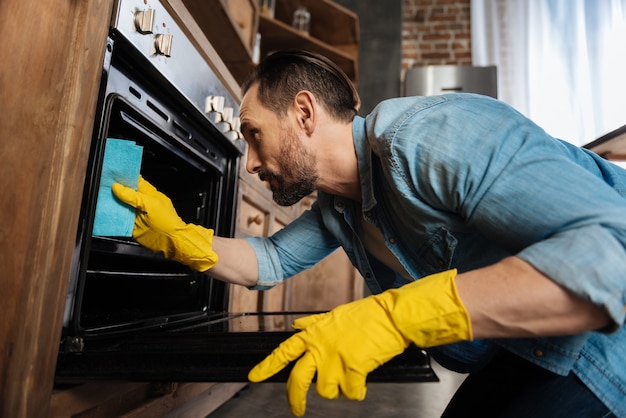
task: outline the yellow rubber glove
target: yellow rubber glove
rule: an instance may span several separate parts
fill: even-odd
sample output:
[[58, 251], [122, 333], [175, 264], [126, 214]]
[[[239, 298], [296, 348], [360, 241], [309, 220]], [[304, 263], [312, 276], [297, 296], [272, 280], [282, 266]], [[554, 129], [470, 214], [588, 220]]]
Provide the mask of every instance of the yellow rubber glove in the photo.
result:
[[456, 270], [448, 270], [419, 280], [397, 289], [393, 289], [339, 306], [329, 312], [298, 319], [293, 323], [293, 327], [302, 330], [283, 342], [267, 357], [250, 371], [248, 377], [251, 382], [260, 382], [282, 370], [286, 365], [302, 356], [295, 364], [287, 383], [287, 395], [292, 413], [296, 416], [301, 416], [305, 413], [307, 391], [317, 372], [316, 390], [321, 397], [332, 399], [343, 394], [347, 399], [360, 400], [365, 399], [367, 374], [404, 351], [411, 341], [423, 348], [472, 339], [470, 318], [457, 293], [455, 281]]
[[201, 272], [208, 270], [217, 263], [218, 257], [212, 248], [213, 230], [197, 225], [185, 223], [178, 215], [170, 199], [140, 176], [137, 191], [117, 183], [112, 185], [112, 191], [117, 198], [136, 209], [135, 222], [132, 237], [138, 242], [147, 248], [155, 252], [161, 252], [165, 257], [179, 262]]

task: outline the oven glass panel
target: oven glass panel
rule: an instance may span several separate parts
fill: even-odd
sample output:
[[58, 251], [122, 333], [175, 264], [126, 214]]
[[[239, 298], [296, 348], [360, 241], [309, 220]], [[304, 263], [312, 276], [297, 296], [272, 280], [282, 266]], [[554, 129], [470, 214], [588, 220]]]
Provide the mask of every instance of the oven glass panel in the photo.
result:
[[[101, 329], [105, 327], [127, 326], [137, 321], [162, 317], [162, 321], [167, 321], [170, 315], [192, 314], [209, 310], [210, 290], [210, 280], [204, 275], [200, 275], [177, 263], [169, 261], [140, 247], [132, 239], [93, 237], [89, 254], [82, 300], [81, 324], [84, 329]], [[177, 148], [158, 136], [159, 132], [153, 127], [123, 100], [115, 99], [111, 106], [108, 137], [132, 140], [143, 147], [142, 176], [171, 198], [181, 218], [186, 222], [215, 226], [218, 206], [210, 203], [217, 201], [222, 178], [219, 174], [200, 165], [192, 159], [186, 160], [166, 147]]]

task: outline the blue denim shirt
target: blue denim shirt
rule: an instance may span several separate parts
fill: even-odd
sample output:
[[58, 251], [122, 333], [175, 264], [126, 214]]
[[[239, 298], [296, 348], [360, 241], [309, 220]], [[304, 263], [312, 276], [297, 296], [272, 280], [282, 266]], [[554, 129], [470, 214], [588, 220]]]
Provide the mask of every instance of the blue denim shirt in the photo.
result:
[[507, 256], [514, 255], [526, 261], [556, 282], [576, 294], [606, 308], [615, 326], [606, 332], [591, 332], [569, 337], [487, 340], [459, 343], [428, 350], [441, 364], [458, 371], [471, 371], [484, 364], [498, 347], [503, 347], [553, 372], [564, 375], [572, 371], [618, 416], [626, 416], [626, 333], [624, 325], [626, 297], [626, 171], [585, 150], [551, 137], [535, 124], [502, 102], [473, 94], [453, 94], [441, 96], [400, 98], [384, 101], [366, 118], [356, 117], [353, 124], [353, 136], [357, 154], [362, 192], [362, 203], [320, 192], [312, 209], [272, 237], [249, 239], [259, 258], [259, 289], [267, 288], [313, 265], [341, 246], [362, 275], [372, 293], [403, 285], [408, 281], [368, 254], [360, 239], [362, 217], [380, 229], [390, 250], [414, 279], [451, 268], [463, 272], [492, 264]]

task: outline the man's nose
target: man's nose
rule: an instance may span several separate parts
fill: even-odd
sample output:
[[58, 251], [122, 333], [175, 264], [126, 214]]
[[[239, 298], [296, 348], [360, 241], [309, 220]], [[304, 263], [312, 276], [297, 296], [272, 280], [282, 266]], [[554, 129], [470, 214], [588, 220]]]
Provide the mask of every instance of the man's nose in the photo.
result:
[[261, 168], [261, 163], [258, 157], [258, 154], [251, 148], [253, 147], [248, 147], [247, 152], [246, 170], [251, 174], [255, 174], [259, 172]]

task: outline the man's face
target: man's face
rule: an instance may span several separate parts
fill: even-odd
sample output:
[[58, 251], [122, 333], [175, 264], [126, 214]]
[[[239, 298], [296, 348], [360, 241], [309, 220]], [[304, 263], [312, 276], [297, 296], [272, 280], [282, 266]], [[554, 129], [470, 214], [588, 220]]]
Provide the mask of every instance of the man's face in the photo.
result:
[[315, 190], [315, 184], [317, 180], [317, 176], [314, 156], [309, 153], [295, 133], [291, 128], [287, 127], [280, 131], [279, 136], [279, 147], [280, 151], [277, 157], [277, 164], [278, 168], [274, 171], [263, 168], [258, 172], [260, 179], [269, 183], [273, 194], [273, 200], [278, 204], [284, 206], [291, 206], [310, 194]]
[[250, 173], [257, 173], [260, 179], [268, 182], [273, 193], [273, 198], [276, 203], [283, 206], [291, 206], [314, 191], [318, 176], [317, 175], [315, 157], [307, 150], [297, 129], [297, 125], [292, 122], [293, 116], [290, 112], [284, 119], [279, 119], [275, 113], [264, 107], [257, 101], [255, 85], [248, 92], [242, 101], [240, 116], [242, 124], [242, 132], [248, 145], [248, 160], [246, 166]]

